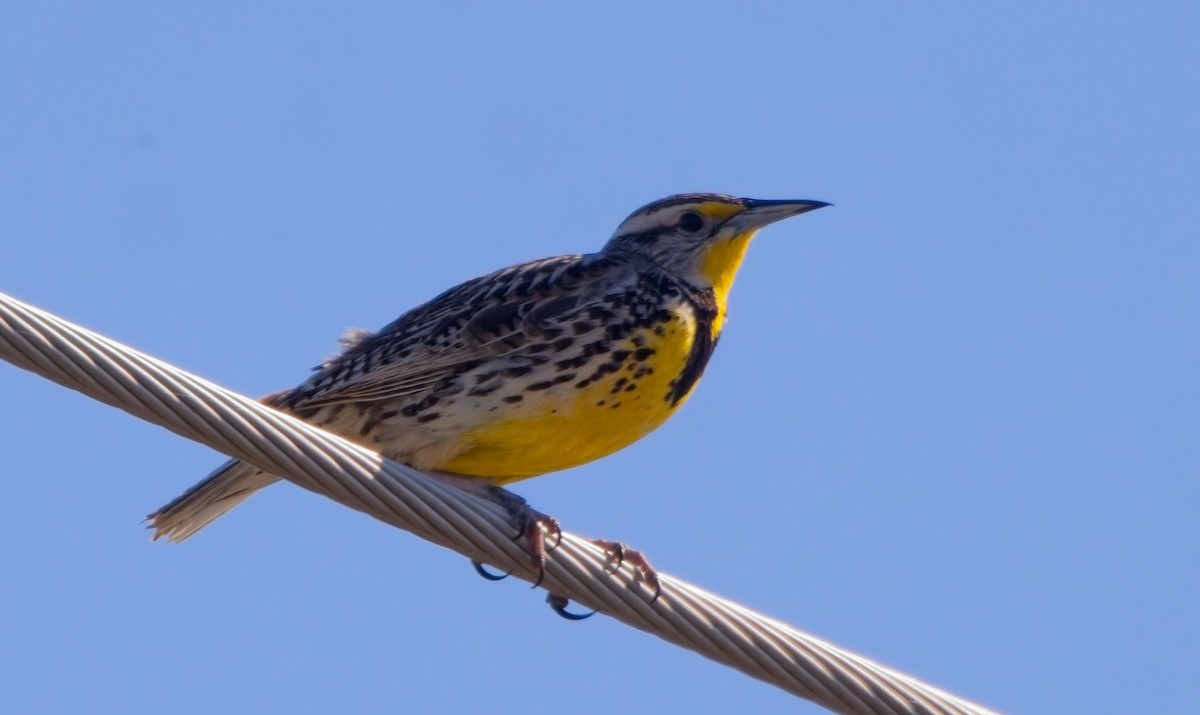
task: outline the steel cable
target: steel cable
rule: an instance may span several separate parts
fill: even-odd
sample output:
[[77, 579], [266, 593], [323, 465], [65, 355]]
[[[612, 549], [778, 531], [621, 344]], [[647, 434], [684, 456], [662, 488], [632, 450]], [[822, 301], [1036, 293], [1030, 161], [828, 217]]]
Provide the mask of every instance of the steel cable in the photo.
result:
[[[363, 448], [0, 293], [0, 357], [58, 383], [251, 464], [420, 537], [532, 581], [534, 577], [522, 544], [512, 540], [513, 528], [500, 507], [456, 489]], [[885, 714], [986, 713], [990, 711], [660, 572], [662, 594], [651, 603], [649, 591], [629, 566], [609, 574], [607, 554], [588, 540], [563, 531], [561, 543], [550, 552], [543, 585], [548, 590], [839, 713]]]

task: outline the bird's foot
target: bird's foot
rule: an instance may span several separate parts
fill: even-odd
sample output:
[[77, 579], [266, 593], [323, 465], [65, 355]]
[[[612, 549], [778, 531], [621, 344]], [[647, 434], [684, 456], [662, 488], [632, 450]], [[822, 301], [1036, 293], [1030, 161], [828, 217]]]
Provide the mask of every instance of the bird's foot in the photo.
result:
[[[541, 583], [545, 574], [545, 564], [548, 551], [557, 547], [561, 540], [561, 529], [556, 519], [530, 508], [525, 499], [505, 489], [488, 484], [482, 494], [506, 510], [517, 529], [517, 534], [513, 537], [514, 541], [524, 537], [528, 545], [531, 567], [536, 575], [532, 588], [537, 588]], [[554, 542], [548, 546], [548, 538]]]
[[[535, 575], [533, 588], [539, 587], [544, 579], [547, 553], [561, 543], [562, 532], [557, 520], [530, 507], [524, 498], [498, 486], [452, 475], [437, 475], [455, 486], [476, 494], [500, 506], [506, 511], [517, 530], [514, 541], [524, 538], [527, 542], [531, 569]], [[629, 565], [652, 593], [648, 603], [652, 604], [661, 596], [661, 582], [655, 570], [643, 553], [620, 542], [600, 539], [590, 540], [606, 552], [607, 558], [606, 571], [613, 575], [624, 565]], [[589, 616], [565, 612], [567, 598], [552, 593], [547, 600], [558, 615], [573, 620], [580, 620]], [[478, 574], [486, 579], [495, 581], [505, 579], [511, 572], [496, 574], [489, 571], [479, 562], [472, 562]]]
[[[592, 542], [604, 550], [608, 559], [605, 570], [611, 574], [615, 574], [623, 564], [628, 564], [633, 568], [640, 579], [649, 587], [653, 594], [647, 604], [653, 604], [661, 594], [661, 582], [656, 572], [644, 554], [620, 542], [592, 538]], [[585, 619], [595, 614], [594, 610], [587, 613], [573, 613], [567, 610], [569, 599], [558, 594], [549, 593], [546, 600], [554, 612], [565, 619], [576, 621]]]
[[620, 542], [592, 538], [591, 542], [603, 549], [608, 557], [606, 571], [611, 574], [615, 574], [623, 564], [627, 564], [633, 568], [638, 576], [653, 593], [648, 603], [654, 603], [661, 594], [661, 583], [657, 573], [648, 560], [641, 552]]
[[[441, 478], [453, 485], [478, 495], [500, 506], [506, 511], [517, 530], [512, 540], [525, 539], [528, 545], [531, 568], [535, 575], [533, 588], [538, 587], [544, 578], [547, 553], [561, 542], [561, 529], [556, 519], [530, 508], [525, 499], [501, 487], [455, 476], [438, 474]], [[476, 572], [488, 580], [503, 580], [510, 572], [498, 575], [487, 571], [480, 562], [473, 562]]]

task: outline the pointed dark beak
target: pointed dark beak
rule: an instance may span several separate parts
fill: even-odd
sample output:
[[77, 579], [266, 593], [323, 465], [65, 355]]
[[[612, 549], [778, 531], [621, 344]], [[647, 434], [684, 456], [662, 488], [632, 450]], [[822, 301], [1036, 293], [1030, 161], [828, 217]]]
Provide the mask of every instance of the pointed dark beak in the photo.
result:
[[744, 211], [733, 218], [741, 230], [757, 229], [775, 222], [830, 205], [826, 202], [807, 200], [768, 200], [746, 199]]

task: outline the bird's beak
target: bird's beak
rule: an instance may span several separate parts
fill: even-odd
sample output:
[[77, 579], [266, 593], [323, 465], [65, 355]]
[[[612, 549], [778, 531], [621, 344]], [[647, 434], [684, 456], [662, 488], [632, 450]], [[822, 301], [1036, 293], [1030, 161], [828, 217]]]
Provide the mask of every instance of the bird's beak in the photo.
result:
[[745, 208], [730, 220], [739, 233], [748, 230], [755, 230], [772, 223], [830, 205], [826, 202], [806, 200], [768, 200], [744, 199]]

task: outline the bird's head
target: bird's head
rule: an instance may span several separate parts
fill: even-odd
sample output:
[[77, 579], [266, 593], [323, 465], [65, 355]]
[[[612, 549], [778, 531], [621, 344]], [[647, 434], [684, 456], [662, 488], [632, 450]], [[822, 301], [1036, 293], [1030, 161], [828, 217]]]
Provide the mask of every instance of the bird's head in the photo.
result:
[[757, 200], [717, 194], [680, 194], [655, 201], [637, 210], [622, 222], [604, 248], [605, 252], [629, 253], [651, 261], [673, 276], [680, 278], [699, 288], [713, 288], [722, 305], [751, 238], [762, 226], [829, 205], [823, 202], [803, 200]]

